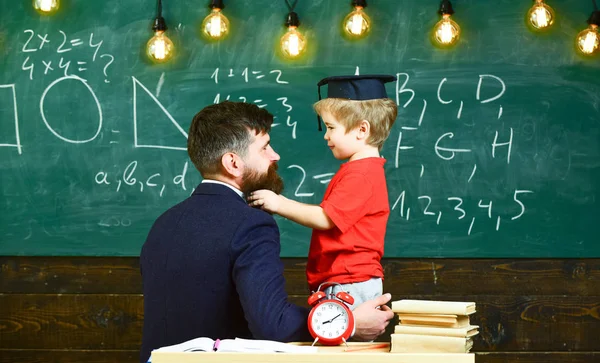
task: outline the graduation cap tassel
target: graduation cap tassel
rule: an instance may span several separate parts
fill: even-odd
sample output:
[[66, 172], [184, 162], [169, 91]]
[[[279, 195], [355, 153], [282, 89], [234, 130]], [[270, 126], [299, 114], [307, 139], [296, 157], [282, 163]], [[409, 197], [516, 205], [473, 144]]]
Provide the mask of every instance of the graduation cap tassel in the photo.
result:
[[[321, 120], [320, 116], [317, 114], [318, 127], [318, 131], [322, 131]], [[318, 96], [320, 101], [322, 99], [321, 94], [321, 89], [319, 84], [318, 87]]]

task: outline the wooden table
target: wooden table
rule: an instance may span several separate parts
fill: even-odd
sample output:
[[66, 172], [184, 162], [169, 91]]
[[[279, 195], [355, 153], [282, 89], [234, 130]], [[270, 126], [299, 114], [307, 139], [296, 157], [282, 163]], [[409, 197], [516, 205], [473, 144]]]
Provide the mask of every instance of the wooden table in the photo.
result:
[[162, 352], [152, 352], [152, 363], [275, 363], [437, 363], [475, 363], [475, 357], [473, 353], [462, 354], [458, 353], [389, 353], [389, 344], [375, 343], [349, 343], [349, 349], [344, 346], [326, 347], [320, 346], [317, 353], [268, 353], [216, 352], [188, 352], [184, 353]]

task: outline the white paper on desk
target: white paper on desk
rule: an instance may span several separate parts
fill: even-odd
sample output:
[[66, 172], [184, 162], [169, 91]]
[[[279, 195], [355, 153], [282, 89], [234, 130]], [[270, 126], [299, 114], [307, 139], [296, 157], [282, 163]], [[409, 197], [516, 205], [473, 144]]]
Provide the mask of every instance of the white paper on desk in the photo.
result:
[[[316, 353], [319, 349], [314, 346], [304, 346], [291, 344], [268, 340], [260, 340], [236, 338], [233, 342], [235, 346], [242, 347], [245, 352], [251, 351], [268, 352], [295, 353]], [[229, 350], [224, 350], [221, 348], [224, 344], [228, 344], [228, 341], [221, 341], [218, 351], [231, 351]]]
[[213, 351], [215, 341], [213, 339], [205, 337], [201, 337], [193, 339], [178, 344], [167, 346], [162, 347], [154, 350], [154, 351], [167, 352], [178, 352], [201, 351]]
[[302, 346], [274, 341], [268, 340], [264, 340], [244, 339], [240, 338], [219, 340], [217, 345], [213, 339], [205, 337], [200, 337], [177, 344], [159, 348], [153, 351], [166, 352], [210, 352], [214, 351], [221, 352], [273, 353], [316, 353], [319, 348], [312, 346]]

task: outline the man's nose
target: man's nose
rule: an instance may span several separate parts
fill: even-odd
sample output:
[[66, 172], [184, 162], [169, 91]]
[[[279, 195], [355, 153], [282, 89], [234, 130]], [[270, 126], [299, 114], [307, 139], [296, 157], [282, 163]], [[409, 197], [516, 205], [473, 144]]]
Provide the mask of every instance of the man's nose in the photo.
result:
[[273, 150], [272, 151], [271, 160], [276, 161], [280, 160], [280, 155]]

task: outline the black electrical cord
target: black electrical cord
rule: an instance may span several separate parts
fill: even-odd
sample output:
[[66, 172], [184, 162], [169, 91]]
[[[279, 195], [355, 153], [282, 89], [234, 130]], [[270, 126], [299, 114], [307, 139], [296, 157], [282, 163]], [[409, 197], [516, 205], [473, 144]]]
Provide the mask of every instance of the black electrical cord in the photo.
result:
[[209, 6], [209, 8], [213, 9], [217, 8], [222, 10], [225, 7], [223, 1], [221, 0], [211, 0], [211, 2]]
[[289, 1], [290, 0], [285, 0], [289, 10], [289, 12], [287, 15], [285, 25], [288, 27], [293, 26], [298, 27], [300, 24], [298, 15], [294, 11], [294, 9], [298, 1], [299, 0], [295, 0], [291, 5]]
[[166, 23], [163, 17], [162, 16], [162, 2], [161, 0], [157, 0], [157, 15], [154, 21], [153, 28], [152, 26], [153, 31], [166, 31], [167, 29]]
[[593, 25], [600, 26], [600, 10], [598, 10], [598, 6], [597, 5], [596, 0], [592, 0], [593, 6], [594, 6], [594, 10], [591, 15], [587, 21], [588, 24]]
[[454, 14], [454, 11], [452, 5], [449, 0], [442, 0], [440, 4], [440, 9], [439, 7], [438, 13], [441, 15], [450, 15]]
[[296, 0], [292, 3], [294, 4], [290, 4], [289, 0], [285, 0], [286, 3], [288, 7], [289, 11], [289, 12], [293, 12], [296, 5], [298, 1], [299, 0]]

